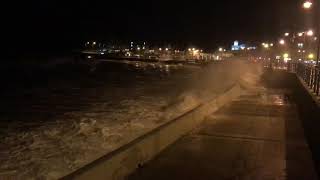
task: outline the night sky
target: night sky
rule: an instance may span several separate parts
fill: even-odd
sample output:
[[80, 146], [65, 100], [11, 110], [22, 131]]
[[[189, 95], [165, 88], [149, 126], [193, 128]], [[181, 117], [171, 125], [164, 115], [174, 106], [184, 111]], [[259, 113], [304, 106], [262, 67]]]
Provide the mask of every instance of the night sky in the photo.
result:
[[3, 17], [5, 43], [7, 48], [6, 52], [35, 52], [39, 51], [47, 53], [67, 52], [80, 47], [82, 43], [88, 40], [114, 40], [130, 41], [140, 40], [152, 43], [170, 43], [184, 45], [192, 45], [209, 50], [221, 45], [226, 45], [234, 40], [257, 41], [271, 39], [288, 30], [298, 27], [302, 17], [299, 6], [302, 1], [296, 0], [239, 0], [175, 1], [148, 1], [144, 0], [128, 1], [121, 0], [111, 1], [68, 1], [38, 0], [36, 1], [16, 2], [4, 7]]

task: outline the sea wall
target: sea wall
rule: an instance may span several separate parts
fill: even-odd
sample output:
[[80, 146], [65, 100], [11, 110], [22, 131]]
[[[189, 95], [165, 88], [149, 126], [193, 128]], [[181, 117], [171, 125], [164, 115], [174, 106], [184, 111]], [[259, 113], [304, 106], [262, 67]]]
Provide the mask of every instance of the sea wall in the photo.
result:
[[244, 93], [243, 85], [239, 85], [242, 83], [237, 83], [220, 95], [211, 100], [207, 101], [177, 118], [153, 130], [129, 143], [114, 151], [89, 164], [62, 178], [63, 179], [106, 179], [111, 180], [122, 179], [153, 158], [167, 147], [199, 125], [206, 117], [237, 97]]

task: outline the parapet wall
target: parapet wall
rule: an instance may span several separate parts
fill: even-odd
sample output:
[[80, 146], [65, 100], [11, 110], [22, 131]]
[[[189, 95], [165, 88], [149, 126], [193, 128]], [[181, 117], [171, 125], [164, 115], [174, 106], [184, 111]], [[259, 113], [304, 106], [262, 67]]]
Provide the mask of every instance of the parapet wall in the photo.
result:
[[103, 179], [114, 180], [123, 179], [131, 173], [135, 171], [139, 166], [154, 158], [158, 154], [170, 145], [199, 125], [206, 117], [237, 97], [244, 93], [244, 91], [238, 83], [219, 96], [200, 105], [194, 109], [167, 123], [142, 136], [122, 147], [112, 152], [66, 176], [61, 179], [74, 179], [85, 180], [92, 179], [96, 180]]

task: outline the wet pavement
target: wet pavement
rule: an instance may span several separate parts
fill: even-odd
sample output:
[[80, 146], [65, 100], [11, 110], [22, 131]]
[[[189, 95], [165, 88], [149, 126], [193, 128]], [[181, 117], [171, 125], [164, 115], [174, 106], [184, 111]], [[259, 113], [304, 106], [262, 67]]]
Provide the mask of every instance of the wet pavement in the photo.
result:
[[313, 180], [317, 178], [310, 150], [305, 138], [304, 133], [298, 113], [297, 106], [290, 99], [291, 91], [284, 89], [279, 89], [263, 88], [261, 87], [251, 91], [246, 95], [242, 96], [209, 117], [203, 124], [168, 148], [153, 160], [143, 166], [129, 177], [130, 180], [138, 180], [151, 179], [155, 180], [182, 179], [213, 179], [218, 180], [222, 179], [251, 180], [280, 180], [284, 179]]

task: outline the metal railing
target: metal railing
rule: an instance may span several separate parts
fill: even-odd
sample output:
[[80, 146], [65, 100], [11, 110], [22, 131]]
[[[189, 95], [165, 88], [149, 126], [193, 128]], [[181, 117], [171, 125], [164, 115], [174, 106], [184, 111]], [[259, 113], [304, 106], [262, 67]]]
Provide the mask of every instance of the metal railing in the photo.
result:
[[288, 63], [287, 71], [295, 73], [308, 85], [308, 86], [318, 97], [320, 94], [320, 68], [316, 66], [312, 65], [305, 64], [301, 63]]

